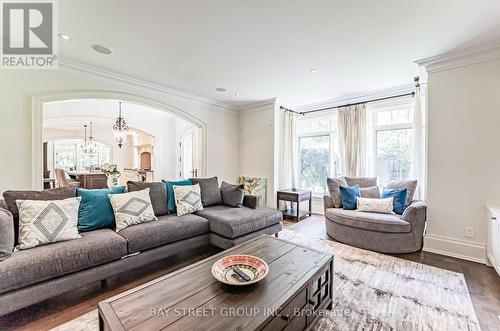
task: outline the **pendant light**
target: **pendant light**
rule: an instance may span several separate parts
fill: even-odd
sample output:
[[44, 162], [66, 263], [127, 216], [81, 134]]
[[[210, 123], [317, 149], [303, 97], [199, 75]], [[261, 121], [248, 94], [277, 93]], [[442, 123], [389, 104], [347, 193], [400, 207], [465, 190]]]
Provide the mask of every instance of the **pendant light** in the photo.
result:
[[120, 100], [119, 105], [119, 115], [114, 126], [113, 125], [114, 135], [115, 140], [117, 143], [119, 148], [121, 148], [127, 137], [127, 133], [129, 129], [124, 118], [122, 116], [122, 103]]
[[88, 125], [84, 124], [84, 139], [81, 145], [81, 150], [82, 148], [83, 153], [87, 153], [87, 126]]
[[93, 122], [90, 122], [90, 134], [88, 139], [87, 148], [87, 153], [90, 155], [95, 155], [97, 151], [97, 144], [93, 137]]

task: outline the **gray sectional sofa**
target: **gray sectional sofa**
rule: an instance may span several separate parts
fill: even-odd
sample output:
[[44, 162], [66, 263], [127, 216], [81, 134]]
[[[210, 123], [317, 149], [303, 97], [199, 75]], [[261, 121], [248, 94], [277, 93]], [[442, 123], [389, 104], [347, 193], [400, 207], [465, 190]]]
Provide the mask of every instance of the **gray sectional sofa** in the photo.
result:
[[[338, 198], [333, 191], [331, 179], [329, 181], [330, 195], [324, 195], [324, 208], [326, 232], [332, 238], [340, 242], [357, 247], [383, 253], [408, 253], [422, 250], [426, 224], [427, 204], [423, 201], [409, 199], [405, 210], [402, 215], [365, 212], [354, 210], [345, 210], [341, 207], [337, 207], [334, 200]], [[377, 187], [377, 178], [373, 177], [363, 178], [352, 178], [346, 177], [346, 184], [350, 186], [357, 184], [361, 187], [361, 197], [365, 191], [370, 194], [369, 188]], [[394, 182], [395, 186], [403, 185], [403, 182], [398, 183]], [[413, 191], [409, 196], [413, 197]]]
[[[75, 197], [75, 188], [66, 187], [39, 192], [27, 191], [9, 191], [4, 193], [5, 202], [0, 202], [0, 316], [96, 281], [103, 280], [110, 277], [192, 249], [202, 249], [212, 245], [225, 249], [263, 234], [277, 234], [282, 228], [282, 213], [275, 209], [257, 207], [257, 198], [253, 196], [245, 196], [242, 207], [236, 208], [220, 204], [206, 207], [198, 213], [179, 216], [172, 214], [160, 215], [156, 221], [136, 225], [123, 229], [118, 233], [111, 229], [102, 229], [81, 233], [81, 238], [73, 240], [43, 245], [30, 249], [12, 252], [17, 240], [14, 236], [17, 230], [18, 215], [14, 199], [51, 200]], [[155, 213], [165, 199], [165, 190], [150, 189], [150, 196]], [[161, 185], [159, 182], [150, 185]]]

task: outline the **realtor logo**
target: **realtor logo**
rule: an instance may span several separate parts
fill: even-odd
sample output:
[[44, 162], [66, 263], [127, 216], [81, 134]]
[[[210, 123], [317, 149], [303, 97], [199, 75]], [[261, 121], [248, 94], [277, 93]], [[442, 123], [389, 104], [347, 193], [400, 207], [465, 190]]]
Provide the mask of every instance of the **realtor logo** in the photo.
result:
[[34, 2], [23, 2], [16, 0], [4, 0], [2, 3], [2, 52], [1, 65], [3, 69], [12, 68], [26, 69], [33, 68], [54, 68], [57, 66], [54, 35], [55, 28], [54, 19], [54, 2], [50, 0]]

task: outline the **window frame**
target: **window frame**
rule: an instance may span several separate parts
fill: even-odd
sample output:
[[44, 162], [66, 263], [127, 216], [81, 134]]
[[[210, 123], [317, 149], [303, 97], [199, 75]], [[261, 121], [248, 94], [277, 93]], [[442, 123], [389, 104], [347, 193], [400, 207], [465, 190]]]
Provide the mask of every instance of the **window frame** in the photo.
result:
[[[377, 125], [377, 116], [379, 112], [394, 111], [400, 110], [407, 107], [413, 108], [413, 98], [405, 98], [403, 99], [396, 99], [383, 102], [368, 103], [368, 111], [369, 111], [371, 126], [369, 130], [369, 136], [371, 143], [371, 160], [369, 160], [370, 164], [370, 172], [374, 176], [378, 177], [378, 158], [377, 154], [378, 150], [378, 132], [385, 131], [407, 130], [411, 130], [412, 137], [415, 133], [415, 124], [413, 118], [409, 118], [409, 122], [390, 124], [385, 124]], [[412, 143], [410, 148], [414, 149], [413, 143]]]
[[[330, 122], [330, 130], [324, 131], [313, 132], [305, 133], [297, 133], [296, 136], [297, 156], [298, 160], [298, 186], [301, 186], [302, 178], [302, 171], [301, 148], [300, 141], [302, 138], [306, 138], [321, 137], [328, 136], [329, 142], [328, 169], [328, 176], [330, 177], [335, 176], [334, 162], [332, 157], [336, 152], [340, 152], [339, 150], [339, 146], [335, 146], [335, 134], [338, 138], [338, 127], [332, 127], [333, 117], [337, 116], [337, 111], [330, 111], [328, 112], [323, 112], [319, 114], [315, 114], [307, 115], [303, 118], [297, 120], [297, 122], [309, 119], [317, 118], [328, 117]], [[320, 193], [312, 191], [312, 198], [323, 198], [321, 197], [328, 192], [324, 192]]]

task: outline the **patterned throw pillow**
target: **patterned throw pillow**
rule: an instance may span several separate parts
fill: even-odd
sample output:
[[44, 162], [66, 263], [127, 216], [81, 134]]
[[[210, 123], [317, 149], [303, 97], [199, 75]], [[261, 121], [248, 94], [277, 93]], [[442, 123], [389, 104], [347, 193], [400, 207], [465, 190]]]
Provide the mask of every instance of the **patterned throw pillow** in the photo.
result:
[[367, 198], [357, 197], [357, 210], [365, 212], [373, 212], [382, 213], [393, 214], [393, 198], [386, 198], [382, 199], [376, 198]]
[[198, 211], [203, 210], [202, 199], [201, 201], [200, 184], [188, 186], [173, 186], [177, 210], [177, 215], [180, 216]]
[[17, 207], [19, 211], [19, 244], [16, 249], [28, 249], [40, 245], [56, 242], [70, 240], [80, 238], [77, 227], [78, 217], [78, 213], [81, 197], [75, 197], [62, 200], [42, 201], [44, 200], [16, 200]]
[[110, 201], [114, 211], [116, 227], [116, 232], [133, 225], [147, 222], [157, 220], [157, 218], [154, 213], [149, 193], [150, 189], [148, 188], [143, 190], [120, 194], [109, 194]]

